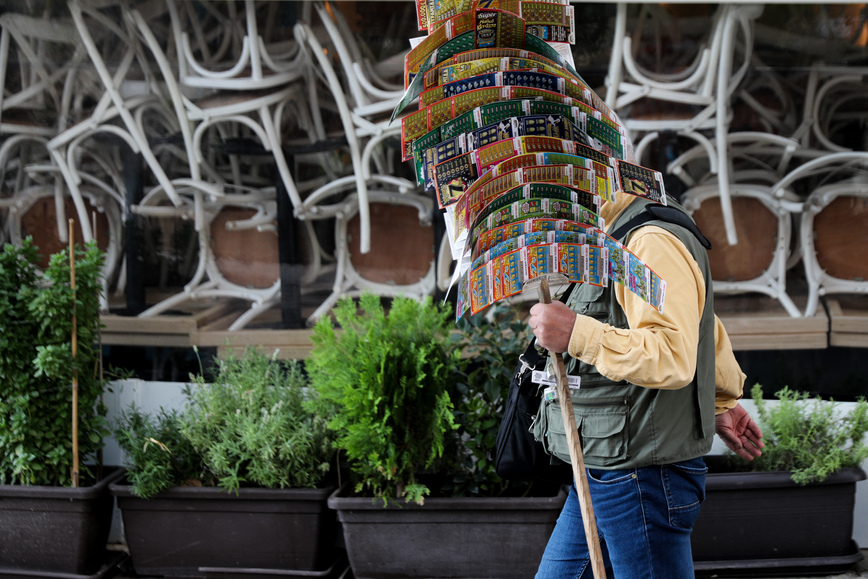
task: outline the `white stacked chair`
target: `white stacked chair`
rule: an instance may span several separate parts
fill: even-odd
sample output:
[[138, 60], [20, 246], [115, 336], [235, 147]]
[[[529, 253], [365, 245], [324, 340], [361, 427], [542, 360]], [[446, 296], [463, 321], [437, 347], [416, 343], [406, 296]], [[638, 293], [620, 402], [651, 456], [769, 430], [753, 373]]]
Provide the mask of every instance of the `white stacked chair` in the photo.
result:
[[[342, 92], [333, 94], [353, 156], [354, 173], [318, 189], [305, 198], [300, 217], [305, 220], [335, 219], [335, 247], [337, 270], [331, 294], [308, 319], [309, 325], [327, 313], [341, 296], [356, 296], [366, 290], [385, 296], [407, 295], [419, 299], [434, 292], [435, 286], [433, 215], [433, 200], [414, 184], [405, 179], [375, 172], [364, 172], [360, 165], [362, 160], [358, 136], [350, 135], [354, 125], [352, 108]], [[332, 64], [310, 26], [301, 23], [296, 25], [296, 37], [305, 41], [323, 76], [323, 84], [328, 87], [340, 87], [339, 80]], [[401, 261], [406, 271], [358, 264], [385, 259]], [[414, 220], [403, 217], [399, 228], [394, 216], [408, 212], [416, 216]], [[422, 240], [412, 244], [412, 239]]]
[[[298, 123], [305, 131], [312, 126], [304, 107], [294, 107], [302, 97], [304, 86], [294, 82], [259, 91], [228, 91], [215, 85], [213, 94], [195, 102], [184, 94], [186, 89], [175, 76], [164, 47], [142, 14], [133, 10], [130, 17], [155, 61], [171, 97], [188, 164], [187, 175], [173, 180], [184, 201], [179, 208], [167, 203], [167, 191], [158, 184], [133, 208], [138, 214], [154, 216], [173, 216], [194, 221], [199, 243], [198, 265], [192, 279], [181, 291], [144, 311], [139, 316], [151, 317], [171, 309], [186, 301], [219, 297], [247, 300], [249, 308], [231, 324], [230, 330], [241, 329], [256, 317], [279, 302], [281, 286], [276, 223], [277, 185], [273, 179], [281, 179], [297, 211], [301, 200], [283, 153], [283, 129]], [[257, 174], [261, 160], [266, 159], [266, 164], [276, 168], [276, 177], [264, 181], [265, 174]], [[221, 249], [255, 261], [246, 265], [219, 253]], [[309, 225], [305, 230], [313, 252], [318, 251], [318, 243]], [[239, 245], [260, 248], [256, 255], [245, 252], [238, 254]], [[225, 244], [220, 240], [228, 235], [236, 237], [236, 242]], [[319, 274], [313, 267], [306, 276], [308, 280]], [[292, 81], [303, 79], [303, 70], [298, 70]], [[248, 275], [239, 274], [238, 267], [248, 267]], [[254, 161], [242, 166], [242, 158]], [[306, 51], [295, 64], [303, 62]], [[288, 107], [296, 113], [287, 116]], [[241, 42], [245, 47], [252, 41]], [[269, 259], [261, 261], [264, 253]]]
[[[273, 24], [279, 17], [280, 3], [251, 0], [210, 0], [194, 3], [184, 1], [166, 0], [172, 17], [171, 26], [178, 58], [178, 78], [183, 86], [208, 89], [238, 90], [243, 91], [268, 89], [284, 86], [300, 78], [304, 69], [304, 55], [294, 38], [283, 38], [273, 31]], [[303, 2], [297, 6], [306, 13], [310, 8]]]
[[[403, 84], [390, 85], [374, 72], [376, 67], [364, 58], [356, 37], [350, 30], [337, 5], [332, 3], [318, 4], [314, 6], [329, 42], [328, 47], [334, 51], [329, 53], [337, 59], [342, 75], [335, 69], [331, 59], [322, 54], [323, 46], [309, 27], [299, 32], [316, 42], [319, 49], [312, 48], [312, 54], [319, 64], [317, 71], [329, 97], [334, 100], [351, 156], [353, 174], [359, 198], [359, 212], [362, 225], [361, 252], [367, 253], [370, 247], [371, 227], [367, 196], [367, 183], [374, 174], [380, 179], [391, 180], [395, 187], [407, 191], [415, 189], [415, 183], [396, 176], [394, 155], [389, 156], [383, 146], [387, 139], [400, 137], [400, 119], [390, 122], [391, 114], [403, 94]], [[319, 105], [325, 107], [331, 104], [324, 101]]]
[[773, 188], [785, 175], [799, 146], [797, 141], [769, 133], [755, 132], [741, 132], [727, 134], [727, 170], [732, 178], [729, 191], [734, 210], [734, 223], [739, 241], [734, 245], [727, 244], [722, 218], [722, 196], [717, 176], [709, 171], [707, 159], [700, 146], [689, 150], [671, 163], [674, 173], [691, 186], [682, 196], [682, 204], [690, 212], [705, 235], [712, 241], [713, 247], [709, 254], [712, 266], [713, 288], [716, 294], [728, 295], [754, 292], [764, 294], [778, 300], [790, 316], [799, 318], [802, 314], [787, 292], [787, 272], [797, 264], [801, 255], [797, 231], [799, 214], [802, 208], [799, 197], [787, 188], [773, 194]]
[[[61, 168], [52, 161], [49, 153], [50, 145], [79, 120], [90, 117], [102, 92], [97, 77], [87, 66], [87, 54], [72, 20], [8, 12], [0, 15], [0, 137], [0, 182], [3, 188], [0, 204], [6, 212], [3, 230], [11, 243], [19, 243], [25, 235], [32, 235], [44, 256], [62, 249], [68, 245], [67, 214], [75, 212], [71, 200], [75, 201], [79, 215], [76, 227], [78, 242], [92, 238], [92, 223], [97, 223], [100, 230], [98, 244], [107, 252], [103, 275], [109, 282], [114, 278], [122, 260], [121, 243], [122, 229], [115, 191], [117, 172], [108, 155], [94, 157], [82, 155], [97, 168], [96, 174], [83, 174], [73, 190], [61, 176]], [[54, 232], [45, 228], [45, 221], [57, 223]]]
[[817, 311], [820, 296], [837, 293], [868, 294], [868, 271], [865, 266], [868, 261], [868, 244], [863, 233], [868, 223], [866, 205], [868, 197], [868, 152], [853, 152], [830, 153], [806, 162], [790, 172], [772, 187], [772, 194], [779, 196], [789, 189], [801, 190], [807, 194], [802, 208], [800, 238], [806, 277], [808, 284], [808, 301], [804, 312], [804, 316], [812, 316]]
[[[696, 141], [706, 152], [712, 173], [718, 176], [728, 244], [736, 244], [737, 240], [729, 196], [729, 175], [725, 169], [727, 156], [726, 140], [731, 116], [732, 95], [749, 69], [753, 42], [752, 23], [761, 13], [763, 7], [755, 5], [720, 5], [713, 19], [708, 41], [691, 62], [676, 72], [644, 70], [639, 64], [634, 53], [633, 38], [627, 34], [627, 5], [619, 2], [617, 10], [615, 39], [606, 82], [607, 86], [606, 103], [619, 114], [634, 143], [636, 159], [642, 164], [646, 148], [666, 130]], [[684, 112], [679, 114], [647, 119], [631, 114], [630, 106], [635, 107], [638, 101], [664, 103]]]

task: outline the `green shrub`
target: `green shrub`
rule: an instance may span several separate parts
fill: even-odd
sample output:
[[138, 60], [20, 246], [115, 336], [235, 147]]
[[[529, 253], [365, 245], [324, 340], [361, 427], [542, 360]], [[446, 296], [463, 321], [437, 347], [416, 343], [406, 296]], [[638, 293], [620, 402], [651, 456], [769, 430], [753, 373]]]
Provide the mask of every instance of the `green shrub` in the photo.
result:
[[340, 330], [336, 331], [329, 318], [323, 317], [315, 324], [312, 338], [313, 348], [306, 361], [312, 387], [320, 394], [311, 406], [318, 415], [331, 417], [328, 425], [336, 434], [336, 446], [346, 453], [357, 492], [371, 493], [385, 502], [395, 497], [421, 503], [431, 490], [418, 477], [431, 470], [442, 457], [448, 434], [455, 428], [450, 393], [460, 362], [460, 352], [451, 343], [449, 335], [454, 326], [449, 305], [439, 306], [428, 297], [421, 302], [405, 297], [395, 297], [387, 315], [378, 296], [365, 292], [357, 303], [349, 297], [341, 298], [333, 311]]
[[241, 357], [233, 354], [219, 362], [217, 373], [212, 383], [205, 383], [203, 375], [193, 378], [198, 387], [189, 391], [189, 401], [180, 421], [182, 431], [202, 456], [208, 470], [218, 479], [221, 487], [231, 490], [244, 486], [257, 486], [267, 488], [297, 488], [316, 487], [330, 470], [331, 440], [324, 415], [314, 415], [305, 408], [305, 401], [314, 393], [307, 389], [307, 379], [299, 362], [293, 361], [284, 364], [249, 346]]
[[[82, 477], [95, 475], [87, 465], [94, 460], [108, 431], [105, 419], [106, 409], [100, 399], [104, 385], [100, 375], [97, 343], [100, 325], [99, 306], [104, 255], [93, 242], [76, 249], [76, 291], [71, 290], [69, 252], [65, 250], [51, 256], [49, 265], [40, 278], [37, 249], [28, 237], [19, 247], [7, 243], [0, 254], [0, 483], [9, 484], [64, 486], [72, 483], [72, 386], [74, 377], [78, 385], [78, 417], [80, 472]], [[77, 351], [74, 360], [72, 354], [73, 304], [76, 316]]]
[[791, 471], [793, 480], [801, 485], [822, 480], [844, 468], [860, 466], [868, 456], [868, 446], [865, 442], [865, 435], [868, 430], [868, 402], [862, 397], [847, 414], [841, 413], [840, 406], [832, 400], [823, 401], [820, 397], [812, 398], [806, 393], [801, 393], [785, 388], [776, 393], [777, 403], [769, 406], [763, 398], [761, 385], [757, 384], [752, 388], [752, 397], [757, 407], [757, 421], [762, 430], [765, 447], [761, 456], [750, 462], [741, 461], [750, 471]]

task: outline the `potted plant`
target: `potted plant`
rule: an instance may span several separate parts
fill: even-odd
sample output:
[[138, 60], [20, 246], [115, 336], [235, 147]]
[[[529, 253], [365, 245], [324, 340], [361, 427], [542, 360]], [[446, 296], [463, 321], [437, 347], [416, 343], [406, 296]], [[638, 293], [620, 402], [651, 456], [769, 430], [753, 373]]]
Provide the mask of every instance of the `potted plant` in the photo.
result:
[[[557, 485], [542, 496], [530, 496], [528, 485], [510, 485], [496, 478], [484, 447], [493, 444], [499, 420], [498, 410], [508, 383], [493, 358], [471, 366], [462, 353], [473, 342], [455, 328], [450, 307], [436, 305], [430, 297], [419, 301], [402, 296], [393, 299], [387, 312], [378, 296], [363, 293], [358, 302], [344, 297], [333, 310], [339, 331], [325, 318], [316, 323], [312, 338], [313, 348], [305, 363], [314, 389], [318, 391], [316, 411], [332, 415], [329, 425], [336, 433], [336, 445], [348, 464], [350, 483], [335, 492], [328, 502], [338, 513], [350, 562], [355, 577], [525, 577], [532, 575], [566, 496]], [[494, 357], [513, 350], [506, 342]], [[490, 344], [501, 338], [491, 327]], [[486, 383], [484, 377], [495, 376], [496, 384]], [[512, 371], [515, 360], [505, 362]], [[479, 354], [480, 341], [472, 346]]]
[[762, 456], [750, 462], [739, 460], [731, 453], [706, 458], [710, 471], [707, 481], [707, 497], [694, 529], [692, 540], [697, 573], [709, 574], [742, 573], [747, 569], [756, 574], [767, 572], [778, 574], [794, 571], [834, 572], [844, 570], [863, 558], [852, 538], [855, 484], [867, 477], [860, 464], [868, 457], [865, 435], [868, 430], [868, 402], [861, 398], [845, 412], [838, 403], [785, 388], [776, 393], [777, 401], [764, 401], [761, 386], [755, 384], [752, 394], [765, 444]]
[[[108, 433], [101, 396], [104, 384], [99, 373], [97, 341], [103, 254], [93, 243], [75, 249], [75, 285], [73, 289], [69, 250], [51, 255], [47, 269], [40, 272], [38, 251], [29, 237], [17, 246], [6, 244], [0, 254], [0, 573], [44, 572], [91, 576], [107, 563], [105, 548], [111, 523], [112, 501], [106, 485], [121, 472], [104, 471], [98, 461], [104, 438]], [[73, 435], [73, 403], [76, 402], [77, 436]]]
[[326, 502], [334, 487], [330, 458], [334, 453], [324, 419], [305, 411], [305, 402], [312, 394], [299, 362], [282, 362], [249, 346], [242, 356], [231, 355], [220, 361], [213, 379], [207, 382], [204, 375], [195, 376], [186, 393], [188, 400], [183, 411], [162, 411], [156, 416], [145, 415], [134, 407], [123, 412], [114, 431], [120, 446], [124, 450], [129, 469], [126, 484], [114, 483], [109, 488], [117, 498], [133, 568], [137, 574], [192, 577], [255, 571], [259, 574], [291, 574], [296, 572], [311, 576], [326, 576], [337, 562], [337, 523]]

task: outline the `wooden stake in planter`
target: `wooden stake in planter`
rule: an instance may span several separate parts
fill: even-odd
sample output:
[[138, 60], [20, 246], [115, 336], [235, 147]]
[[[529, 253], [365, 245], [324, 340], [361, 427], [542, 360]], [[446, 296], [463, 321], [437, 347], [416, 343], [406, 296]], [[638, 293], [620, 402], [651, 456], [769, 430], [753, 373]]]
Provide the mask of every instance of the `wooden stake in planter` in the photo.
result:
[[71, 474], [73, 488], [79, 488], [79, 455], [78, 432], [78, 382], [77, 373], [74, 367], [75, 359], [77, 355], [77, 332], [76, 299], [75, 292], [76, 288], [75, 271], [74, 228], [74, 219], [69, 219], [69, 235], [70, 271], [70, 286], [73, 298], [72, 309], [72, 326], [71, 347], [73, 363], [72, 394], [72, 442], [73, 462]]
[[[578, 434], [565, 365], [561, 355], [549, 350], [549, 365], [553, 370], [557, 384], [557, 389], [569, 450], [572, 468], [577, 491], [594, 579], [606, 579], [606, 574], [586, 472], [581, 445]], [[541, 276], [528, 281], [524, 288], [536, 287], [541, 303], [550, 304], [551, 300], [548, 278], [550, 276], [566, 283], [568, 279], [558, 274]]]

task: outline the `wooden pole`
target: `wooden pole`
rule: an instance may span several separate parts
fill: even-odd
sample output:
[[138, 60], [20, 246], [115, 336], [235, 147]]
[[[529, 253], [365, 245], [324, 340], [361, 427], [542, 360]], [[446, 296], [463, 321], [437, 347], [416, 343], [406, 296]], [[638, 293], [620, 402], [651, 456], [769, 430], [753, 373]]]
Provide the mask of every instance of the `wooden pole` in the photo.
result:
[[[595, 579], [606, 579], [606, 574], [586, 472], [581, 445], [578, 434], [565, 365], [561, 355], [549, 350], [550, 365], [554, 370], [560, 404], [569, 450], [570, 458], [580, 506], [586, 540], [588, 547], [593, 574]], [[539, 302], [547, 304], [551, 303], [551, 298], [548, 281], [545, 277], [541, 277], [538, 288]]]
[[[101, 330], [102, 324], [100, 324], [97, 330], [99, 363], [98, 362], [100, 384], [104, 379], [104, 361], [102, 349]], [[98, 242], [97, 231], [97, 215], [95, 211], [91, 215], [93, 240], [95, 244]], [[106, 306], [105, 311], [108, 312], [107, 295], [108, 297], [108, 288], [105, 286], [103, 295], [106, 297]]]
[[74, 240], [74, 219], [70, 218], [69, 223], [70, 280], [73, 299], [72, 308], [72, 326], [71, 347], [73, 363], [72, 394], [72, 442], [73, 462], [71, 474], [73, 488], [79, 488], [79, 455], [78, 432], [78, 377], [74, 367], [77, 350], [77, 328], [76, 305], [75, 257]]

